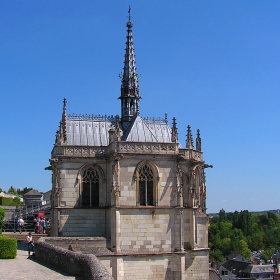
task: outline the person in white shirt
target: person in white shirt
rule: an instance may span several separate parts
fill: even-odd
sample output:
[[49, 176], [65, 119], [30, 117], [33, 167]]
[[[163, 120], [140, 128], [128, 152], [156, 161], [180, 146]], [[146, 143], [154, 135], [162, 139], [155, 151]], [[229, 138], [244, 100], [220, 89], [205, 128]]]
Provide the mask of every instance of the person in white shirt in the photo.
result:
[[18, 224], [20, 235], [22, 232], [22, 230], [24, 226], [24, 221], [21, 216], [20, 216], [18, 220]]
[[30, 252], [32, 249], [33, 254], [34, 252], [34, 245], [32, 237], [32, 232], [29, 232], [28, 236], [26, 237], [26, 241], [28, 244], [28, 256], [30, 256]]

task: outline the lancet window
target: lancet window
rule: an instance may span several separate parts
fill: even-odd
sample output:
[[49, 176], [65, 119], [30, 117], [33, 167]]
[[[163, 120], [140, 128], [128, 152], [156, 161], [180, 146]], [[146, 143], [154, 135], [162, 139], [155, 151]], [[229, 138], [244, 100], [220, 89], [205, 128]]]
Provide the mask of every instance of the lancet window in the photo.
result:
[[139, 199], [140, 205], [154, 205], [154, 175], [152, 169], [146, 163], [139, 171]]
[[82, 180], [82, 206], [91, 206], [89, 207], [95, 206], [99, 206], [99, 185], [100, 181], [99, 179], [99, 175], [96, 169], [92, 167], [88, 167], [83, 173]]

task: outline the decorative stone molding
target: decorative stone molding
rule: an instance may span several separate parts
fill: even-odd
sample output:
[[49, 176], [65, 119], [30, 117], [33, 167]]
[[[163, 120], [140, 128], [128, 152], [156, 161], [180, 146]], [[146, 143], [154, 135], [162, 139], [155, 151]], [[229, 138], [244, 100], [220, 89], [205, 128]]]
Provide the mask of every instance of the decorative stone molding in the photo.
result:
[[118, 152], [125, 153], [147, 153], [151, 154], [155, 153], [156, 154], [160, 153], [169, 154], [173, 154], [177, 152], [177, 148], [178, 144], [176, 143], [148, 143], [128, 142], [130, 143], [124, 142], [120, 142], [118, 148]]
[[202, 152], [194, 150], [188, 149], [179, 149], [179, 154], [181, 155], [182, 159], [187, 160], [191, 159], [197, 161], [203, 161]]

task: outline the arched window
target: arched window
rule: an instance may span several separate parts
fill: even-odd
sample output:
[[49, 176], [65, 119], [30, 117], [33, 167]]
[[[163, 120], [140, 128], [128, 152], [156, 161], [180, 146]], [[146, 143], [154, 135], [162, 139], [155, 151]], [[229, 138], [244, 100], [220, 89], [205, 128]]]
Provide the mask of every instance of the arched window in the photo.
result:
[[146, 164], [142, 166], [139, 171], [139, 199], [140, 205], [154, 205], [154, 175], [152, 169]]
[[98, 173], [96, 169], [92, 167], [88, 167], [83, 173], [82, 180], [82, 206], [99, 206], [99, 177]]

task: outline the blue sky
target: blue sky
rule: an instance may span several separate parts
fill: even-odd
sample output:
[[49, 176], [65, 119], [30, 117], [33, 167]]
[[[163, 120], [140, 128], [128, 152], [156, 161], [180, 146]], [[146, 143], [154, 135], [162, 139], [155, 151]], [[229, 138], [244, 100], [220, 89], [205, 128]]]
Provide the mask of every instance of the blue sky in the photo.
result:
[[11, 185], [17, 188], [30, 187], [47, 192], [51, 187], [51, 172], [44, 170], [48, 163], [61, 116], [63, 97], [67, 98], [67, 113], [114, 115], [120, 113], [120, 80], [117, 75], [122, 72], [126, 34], [127, 11], [130, 4], [133, 24], [133, 31], [137, 68], [140, 77], [140, 114], [146, 117], [163, 117], [168, 114], [169, 123], [176, 117], [181, 145], [185, 145], [187, 125], [191, 125], [193, 134], [200, 128], [205, 162], [215, 167], [206, 171], [208, 213], [217, 212], [223, 207], [226, 211], [245, 210], [266, 210], [279, 208], [280, 156], [279, 106], [280, 100], [280, 1], [166, 1], [107, 0], [99, 1], [54, 1], [50, 0], [32, 1], [8, 1], [0, 0], [0, 59], [1, 133], [0, 187], [6, 191]]

